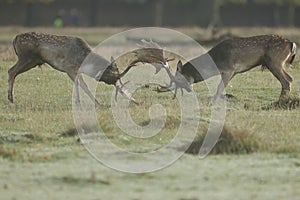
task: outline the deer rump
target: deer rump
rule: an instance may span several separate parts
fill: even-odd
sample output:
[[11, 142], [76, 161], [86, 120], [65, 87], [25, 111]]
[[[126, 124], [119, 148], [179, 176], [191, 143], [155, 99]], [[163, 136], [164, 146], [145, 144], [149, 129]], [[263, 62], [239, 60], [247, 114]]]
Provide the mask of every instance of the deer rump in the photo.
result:
[[[92, 50], [86, 42], [80, 38], [71, 36], [61, 36], [35, 32], [30, 32], [17, 35], [13, 41], [13, 45], [15, 52], [18, 57], [18, 61], [13, 67], [8, 70], [8, 100], [13, 103], [13, 88], [15, 79], [18, 75], [27, 71], [37, 66], [47, 63], [56, 70], [67, 73], [68, 75], [75, 84], [76, 90], [76, 100], [79, 101], [79, 93], [78, 84], [97, 105], [101, 105], [100, 104], [93, 95], [84, 81], [81, 74], [84, 73], [98, 81], [102, 81], [107, 84], [111, 84], [115, 86], [117, 91], [130, 100], [137, 104], [134, 98], [125, 89], [121, 81], [120, 82], [121, 77], [125, 75], [133, 65], [129, 65], [124, 71], [123, 73], [120, 73], [114, 59], [110, 62], [94, 52]], [[80, 67], [88, 56], [86, 66], [91, 66], [91, 68], [86, 67], [82, 69]]]
[[261, 65], [267, 67], [271, 72], [280, 82], [282, 86], [282, 89], [280, 97], [281, 98], [289, 94], [292, 80], [292, 77], [285, 71], [284, 66], [286, 62], [292, 63], [295, 57], [297, 48], [295, 43], [276, 35], [262, 35], [245, 38], [234, 38], [225, 40], [218, 44], [205, 54], [204, 54], [193, 59], [182, 65], [180, 60], [177, 65], [177, 70], [174, 77], [171, 73], [168, 73], [170, 77], [170, 84], [165, 86], [160, 86], [157, 90], [160, 92], [166, 92], [171, 90], [175, 90], [175, 95], [178, 88], [187, 90], [189, 93], [191, 90], [191, 84], [203, 81], [215, 75], [221, 75], [221, 82], [218, 87], [214, 99], [215, 100], [220, 96], [230, 80], [237, 74], [245, 72], [257, 66]]

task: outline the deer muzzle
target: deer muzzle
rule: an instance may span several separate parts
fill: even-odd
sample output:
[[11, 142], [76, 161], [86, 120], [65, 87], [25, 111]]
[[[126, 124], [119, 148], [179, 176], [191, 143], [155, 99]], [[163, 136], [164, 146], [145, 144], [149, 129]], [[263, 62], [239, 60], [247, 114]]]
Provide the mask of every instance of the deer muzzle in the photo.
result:
[[192, 89], [191, 85], [187, 84], [188, 83], [174, 82], [174, 81], [172, 82], [168, 85], [164, 86], [160, 85], [161, 86], [157, 87], [157, 92], [166, 92], [176, 90], [180, 88], [182, 88], [186, 90], [187, 92], [191, 92], [192, 90]]
[[168, 85], [164, 86], [160, 85], [161, 86], [157, 87], [157, 92], [166, 92], [170, 91], [175, 90], [176, 86], [176, 84], [177, 83], [173, 82]]

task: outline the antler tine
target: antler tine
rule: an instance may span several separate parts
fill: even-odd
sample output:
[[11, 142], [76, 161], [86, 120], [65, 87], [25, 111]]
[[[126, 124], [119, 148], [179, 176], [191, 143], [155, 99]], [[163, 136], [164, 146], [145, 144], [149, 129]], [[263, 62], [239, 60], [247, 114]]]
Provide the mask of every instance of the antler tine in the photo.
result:
[[136, 63], [140, 62], [137, 60], [135, 60], [131, 62], [122, 73], [119, 74], [119, 79], [123, 77], [132, 67], [136, 65]]
[[137, 105], [139, 105], [139, 104], [132, 96], [125, 88], [124, 86], [130, 81], [127, 81], [127, 82], [123, 84], [120, 79], [119, 79], [115, 85], [116, 90], [115, 95], [115, 101], [117, 101], [117, 97], [118, 93], [121, 93], [122, 97], [123, 96]]
[[168, 65], [164, 65], [164, 67], [170, 79], [170, 83], [169, 85], [165, 85], [165, 86], [160, 85], [160, 89], [158, 86], [157, 88], [157, 92], [166, 92], [171, 90], [175, 90], [174, 93], [174, 99], [176, 96], [177, 90], [178, 88], [176, 82], [175, 76], [171, 73], [170, 67]]
[[[171, 69], [168, 63], [168, 61], [174, 60], [174, 58], [170, 59], [169, 58], [165, 58], [163, 54], [163, 50], [158, 44], [154, 42], [150, 39], [149, 41], [143, 39], [141, 40], [143, 44], [144, 45], [137, 45], [141, 48], [140, 49], [134, 50], [133, 53], [134, 53], [136, 58], [135, 58], [119, 76], [119, 80], [118, 80], [115, 85], [116, 89], [115, 98], [116, 102], [118, 93], [120, 93], [126, 98], [138, 105], [140, 105], [124, 87], [128, 82], [127, 81], [124, 85], [121, 81], [121, 77], [122, 77], [129, 71], [131, 67], [135, 66], [138, 62], [152, 64], [156, 69], [156, 73], [157, 73], [162, 69], [160, 68], [165, 68], [171, 80], [171, 82], [169, 86], [161, 86], [161, 90], [163, 90], [163, 87], [167, 92], [172, 85], [175, 86], [175, 94], [174, 98], [176, 96], [177, 86], [175, 83], [175, 78], [170, 71]], [[159, 90], [159, 88], [156, 90], [159, 92], [164, 92]]]
[[158, 73], [162, 68], [166, 68], [167, 66], [169, 69], [168, 61], [174, 60], [174, 58], [171, 59], [167, 58], [164, 57], [164, 51], [162, 47], [161, 49], [161, 46], [151, 40], [151, 39], [148, 41], [144, 39], [141, 40], [142, 44], [138, 44], [139, 48], [140, 46], [141, 48], [134, 51], [136, 58], [136, 62], [148, 63], [154, 66], [156, 70], [155, 74], [156, 73]]
[[137, 45], [142, 48], [140, 49], [135, 52], [137, 57], [143, 60], [147, 59], [148, 57], [149, 61], [148, 63], [165, 63], [166, 61], [166, 60], [163, 55], [163, 48], [151, 39], [148, 41], [144, 39], [143, 39], [140, 41], [144, 44], [140, 45]]
[[174, 84], [176, 80], [174, 75], [171, 73], [171, 69], [169, 65], [168, 66], [168, 62], [165, 66], [164, 64], [164, 67], [169, 77], [171, 82], [170, 81], [170, 86], [174, 81]]
[[148, 41], [144, 39], [143, 39], [140, 41], [144, 43], [142, 44], [146, 45], [141, 47], [146, 48], [152, 48], [163, 49], [156, 43], [152, 41], [154, 40], [151, 39]]

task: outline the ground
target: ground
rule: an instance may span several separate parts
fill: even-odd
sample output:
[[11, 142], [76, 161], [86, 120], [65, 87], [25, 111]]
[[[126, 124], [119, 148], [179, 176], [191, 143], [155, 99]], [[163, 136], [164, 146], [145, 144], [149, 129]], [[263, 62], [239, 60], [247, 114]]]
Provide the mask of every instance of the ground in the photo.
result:
[[[300, 77], [299, 58], [296, 58], [293, 68], [287, 66], [288, 72], [294, 79], [290, 98], [281, 104], [277, 102], [280, 92], [280, 83], [267, 71], [256, 69], [237, 76], [231, 81], [226, 91], [236, 97], [228, 100], [224, 133], [212, 153], [203, 159], [194, 154], [185, 154], [172, 165], [152, 173], [134, 174], [123, 173], [106, 167], [92, 157], [78, 138], [73, 119], [71, 99], [73, 86], [67, 75], [54, 70], [47, 66], [36, 68], [17, 77], [15, 85], [15, 103], [11, 104], [7, 99], [7, 70], [17, 61], [10, 43], [16, 33], [31, 30], [37, 30], [60, 34], [77, 35], [86, 39], [91, 45], [95, 45], [102, 40], [127, 28], [64, 29], [60, 30], [47, 28], [26, 29], [18, 27], [4, 27], [0, 33], [0, 113], [0, 199], [121, 199], [175, 199], [182, 200], [215, 199], [297, 199], [300, 195], [300, 148], [299, 109]], [[165, 130], [158, 136], [147, 142], [134, 139], [124, 135], [113, 121], [110, 108], [110, 95], [114, 87], [99, 83], [97, 97], [102, 105], [101, 109], [97, 111], [97, 117], [102, 128], [108, 133], [107, 137], [118, 145], [137, 147], [151, 145], [162, 145], [172, 137], [180, 122], [178, 114], [178, 102], [172, 99], [172, 94], [158, 94], [151, 90], [156, 86], [141, 88], [134, 96], [141, 101], [141, 106], [130, 105], [130, 112], [136, 124], [145, 125], [149, 124], [148, 109], [154, 103], [161, 103], [169, 113]], [[227, 28], [235, 35], [253, 35], [269, 33], [279, 34], [296, 42], [300, 41], [299, 29], [239, 28]], [[197, 132], [201, 139], [208, 125], [210, 97], [205, 90], [205, 85], [200, 83], [194, 86], [204, 120], [200, 120], [200, 125]], [[204, 36], [206, 31], [199, 28], [182, 28], [178, 30], [195, 38]], [[118, 61], [121, 67], [123, 61]], [[175, 68], [175, 62], [170, 64]]]

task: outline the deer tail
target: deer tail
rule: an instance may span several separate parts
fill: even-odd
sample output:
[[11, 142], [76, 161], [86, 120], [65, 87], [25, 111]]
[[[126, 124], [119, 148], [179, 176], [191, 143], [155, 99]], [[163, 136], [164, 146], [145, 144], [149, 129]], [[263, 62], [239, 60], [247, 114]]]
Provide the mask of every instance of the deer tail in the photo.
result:
[[291, 53], [289, 57], [289, 62], [291, 65], [294, 60], [297, 52], [297, 47], [296, 43], [292, 42], [291, 45]]
[[17, 41], [17, 37], [19, 36], [16, 36], [13, 41], [13, 47], [15, 52], [17, 56], [19, 56], [16, 48]]

